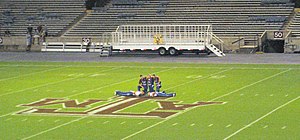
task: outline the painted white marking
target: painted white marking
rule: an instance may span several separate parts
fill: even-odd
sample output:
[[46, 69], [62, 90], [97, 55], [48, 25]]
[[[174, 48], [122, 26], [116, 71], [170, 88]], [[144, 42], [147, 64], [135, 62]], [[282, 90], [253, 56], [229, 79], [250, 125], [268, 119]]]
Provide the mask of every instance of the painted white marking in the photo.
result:
[[107, 121], [103, 122], [103, 124], [106, 124], [110, 122], [111, 121]]
[[210, 127], [211, 127], [215, 124], [211, 124], [209, 125], [207, 126]]
[[286, 129], [286, 126], [284, 126], [280, 129]]
[[231, 124], [230, 124], [225, 127], [227, 128], [231, 127]]
[[90, 75], [89, 77], [94, 77], [107, 75], [105, 74], [92, 74], [94, 75]]
[[54, 71], [60, 69], [66, 68], [69, 66], [64, 66], [62, 67], [54, 68], [41, 71], [29, 73], [30, 74], [21, 74], [23, 75], [13, 77], [0, 79], [0, 82], [8, 80], [15, 79], [22, 77], [24, 77], [37, 74], [42, 73], [49, 72], [50, 71]]
[[[264, 81], [277, 76], [281, 74], [285, 73], [293, 69], [289, 69], [284, 71], [273, 75], [258, 81], [248, 85], [242, 87], [238, 89], [223, 95], [213, 99], [210, 101], [213, 101], [221, 98], [232, 94], [237, 92], [241, 90], [249, 87]], [[130, 138], [136, 135], [149, 129], [154, 127], [167, 121], [170, 120], [170, 119], [175, 117], [189, 111], [193, 109], [193, 108], [189, 109], [188, 109], [184, 111], [177, 113], [177, 114], [170, 117], [169, 118], [169, 119], [166, 119], [150, 126], [143, 129], [132, 134], [127, 136], [122, 139], [123, 140]], [[213, 74], [213, 75], [223, 72], [230, 70], [232, 69], [228, 69], [228, 70], [223, 71]]]
[[67, 76], [71, 77], [75, 75], [76, 74], [70, 74]]
[[82, 73], [78, 73], [80, 74], [75, 74], [75, 76], [80, 77], [80, 76], [84, 76], [84, 74]]
[[94, 122], [92, 121], [88, 121], [87, 124]]
[[189, 126], [194, 126], [195, 124], [194, 123]]
[[12, 113], [6, 113], [8, 114], [1, 115], [0, 118], [8, 116], [14, 114]]
[[135, 100], [137, 99], [135, 98], [129, 98], [131, 99], [124, 100], [120, 102], [106, 106], [107, 107], [100, 108], [96, 110], [94, 110], [88, 113], [90, 115], [97, 113], [104, 110], [108, 109], [112, 107], [117, 106], [121, 104]]
[[248, 126], [243, 127], [230, 135], [225, 138], [224, 140], [226, 140], [232, 137], [242, 131], [251, 126], [257, 122], [272, 114], [273, 113], [278, 110], [295, 101], [299, 99], [300, 97], [299, 95], [298, 97], [278, 107], [268, 113], [257, 119], [247, 125]]
[[36, 109], [32, 109], [26, 112], [23, 113], [25, 114], [29, 114], [34, 112], [38, 110]]
[[287, 97], [290, 95], [288, 94], [284, 95]]
[[72, 93], [78, 92], [77, 91], [77, 90], [73, 90]]
[[139, 122], [138, 124], [141, 125], [139, 124], [143, 124], [143, 122]]
[[227, 77], [224, 75], [220, 75], [222, 76], [215, 75], [217, 76], [211, 76], [210, 79], [221, 79]]
[[12, 118], [8, 118], [4, 121], [8, 121], [13, 119]]
[[202, 75], [190, 75], [185, 77], [188, 79], [197, 79], [203, 77]]
[[[264, 129], [268, 127], [268, 125], [266, 125], [263, 127]], [[247, 126], [247, 125], [246, 124], [246, 126]]]
[[41, 119], [39, 120], [37, 121], [40, 122], [41, 122], [45, 119]]
[[126, 123], [126, 121], [122, 122], [120, 124], [122, 125]]
[[174, 126], [175, 126], [179, 123], [173, 123], [175, 124], [171, 124]]

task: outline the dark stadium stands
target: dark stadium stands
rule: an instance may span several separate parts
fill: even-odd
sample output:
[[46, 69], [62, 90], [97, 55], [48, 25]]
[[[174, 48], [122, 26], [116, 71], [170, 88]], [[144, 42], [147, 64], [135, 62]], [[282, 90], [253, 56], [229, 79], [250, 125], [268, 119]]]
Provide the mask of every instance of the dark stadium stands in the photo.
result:
[[12, 36], [22, 36], [26, 34], [26, 28], [30, 23], [35, 28], [40, 24], [47, 25], [49, 35], [54, 36], [60, 35], [64, 31], [78, 18], [84, 13], [85, 9], [84, 0], [0, 0], [0, 13], [1, 33], [3, 33], [3, 30], [9, 30]]
[[267, 0], [269, 1], [253, 0], [184, 0], [149, 0], [121, 2], [120, 0], [114, 0], [107, 5], [105, 11], [95, 11], [89, 14], [74, 27], [63, 35], [68, 36], [100, 36], [105, 32], [111, 32], [115, 30], [118, 25], [125, 24], [208, 24], [213, 25], [214, 33], [219, 36], [254, 36], [262, 34], [266, 30], [277, 30], [282, 29], [286, 21], [293, 11], [294, 4], [287, 1], [276, 1]]
[[288, 29], [292, 31], [292, 35], [296, 37], [300, 37], [300, 11], [296, 11], [296, 13], [291, 21], [290, 25], [289, 25]]
[[[93, 5], [102, 7], [97, 7], [91, 12], [86, 12], [85, 0], [0, 0], [0, 31], [2, 35], [4, 31], [9, 30], [12, 36], [24, 36], [26, 32], [26, 28], [30, 23], [34, 28], [39, 24], [48, 25], [49, 35], [54, 36], [58, 36], [62, 35], [67, 37], [84, 36], [94, 36], [101, 37], [104, 33], [114, 31], [118, 25], [129, 24], [206, 24], [213, 25], [213, 30], [215, 34], [222, 37], [233, 36], [255, 36], [260, 35], [266, 30], [270, 30], [291, 29], [295, 35], [300, 35], [299, 27], [300, 13], [296, 14], [295, 19], [291, 18], [295, 3], [290, 3], [290, 0], [90, 0], [89, 6]], [[293, 19], [291, 23], [287, 24], [291, 19]]]

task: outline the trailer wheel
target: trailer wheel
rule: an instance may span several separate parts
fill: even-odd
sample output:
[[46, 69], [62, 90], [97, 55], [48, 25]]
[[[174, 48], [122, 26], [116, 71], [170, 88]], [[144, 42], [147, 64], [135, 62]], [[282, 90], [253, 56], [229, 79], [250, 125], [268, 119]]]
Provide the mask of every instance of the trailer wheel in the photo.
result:
[[178, 51], [174, 48], [170, 48], [169, 50], [169, 54], [172, 56], [176, 56], [178, 53]]
[[159, 55], [163, 56], [167, 54], [167, 52], [165, 48], [159, 48], [159, 52], [158, 50]]

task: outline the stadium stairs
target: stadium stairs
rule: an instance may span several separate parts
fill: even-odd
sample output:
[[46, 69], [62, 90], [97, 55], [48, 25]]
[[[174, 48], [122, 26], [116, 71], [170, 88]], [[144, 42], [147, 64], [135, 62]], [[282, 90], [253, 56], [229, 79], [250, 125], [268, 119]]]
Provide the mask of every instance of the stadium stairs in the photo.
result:
[[294, 11], [294, 13], [291, 20], [289, 22], [287, 29], [292, 31], [292, 36], [295, 37], [300, 38], [300, 8], [296, 8]]

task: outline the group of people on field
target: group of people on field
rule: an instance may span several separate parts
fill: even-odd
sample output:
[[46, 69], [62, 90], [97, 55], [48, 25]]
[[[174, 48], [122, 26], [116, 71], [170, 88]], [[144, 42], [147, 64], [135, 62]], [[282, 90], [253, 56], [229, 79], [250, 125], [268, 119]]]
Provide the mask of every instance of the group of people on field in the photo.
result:
[[175, 97], [176, 95], [176, 93], [169, 93], [169, 94], [164, 92], [160, 92], [161, 87], [162, 89], [162, 84], [159, 76], [158, 76], [154, 74], [150, 74], [146, 76], [140, 75], [137, 88], [137, 91], [131, 91], [127, 92], [117, 91], [116, 90], [115, 95], [120, 96], [147, 96], [147, 95], [151, 97]]
[[137, 84], [139, 84], [137, 88], [138, 91], [141, 91], [142, 88], [144, 93], [151, 92], [155, 92], [153, 91], [159, 92], [161, 87], [162, 87], [161, 84], [160, 77], [155, 75], [156, 74], [150, 74], [147, 76], [140, 75], [139, 83]]

